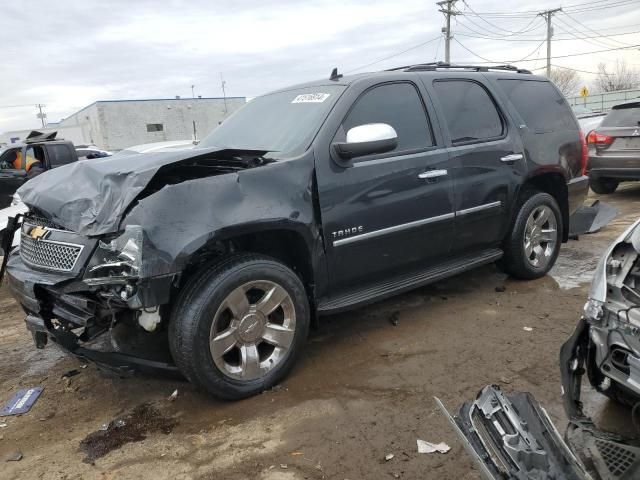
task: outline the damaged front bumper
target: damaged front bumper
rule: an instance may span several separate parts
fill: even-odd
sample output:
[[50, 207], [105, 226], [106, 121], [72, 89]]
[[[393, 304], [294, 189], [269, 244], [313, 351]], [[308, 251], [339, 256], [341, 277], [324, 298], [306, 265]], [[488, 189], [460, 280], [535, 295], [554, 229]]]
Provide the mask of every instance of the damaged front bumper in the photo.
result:
[[436, 400], [480, 470], [482, 478], [486, 480], [518, 479], [537, 480], [547, 479], [588, 480], [592, 479], [613, 480], [637, 479], [640, 475], [640, 447], [639, 442], [596, 430], [588, 419], [581, 422], [570, 422], [565, 442], [544, 410], [530, 393], [514, 393], [506, 396], [497, 386], [487, 386], [478, 395], [475, 401], [465, 402], [454, 416], [450, 414], [440, 401]]
[[104, 287], [88, 285], [71, 274], [38, 270], [25, 263], [18, 250], [14, 250], [8, 258], [5, 275], [11, 292], [26, 313], [26, 326], [32, 332], [36, 346], [42, 348], [51, 341], [73, 355], [95, 363], [101, 367], [122, 374], [137, 372], [179, 374], [168, 353], [162, 331], [148, 333], [140, 327], [140, 316], [145, 314], [145, 307], [158, 304], [160, 298], [168, 299], [174, 276], [155, 277], [139, 282], [135, 294], [125, 300]]

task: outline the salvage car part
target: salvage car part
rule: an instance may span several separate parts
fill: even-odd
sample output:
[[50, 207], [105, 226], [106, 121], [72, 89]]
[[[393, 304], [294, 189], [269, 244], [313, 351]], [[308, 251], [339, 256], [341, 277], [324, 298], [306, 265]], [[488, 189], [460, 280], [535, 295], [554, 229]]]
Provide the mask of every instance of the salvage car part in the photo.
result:
[[505, 395], [498, 386], [486, 386], [477, 396], [475, 401], [465, 402], [453, 416], [436, 397], [436, 402], [449, 421], [478, 467], [484, 480], [550, 480], [554, 479], [579, 480], [634, 480], [640, 475], [640, 442], [609, 433], [598, 431], [587, 417], [570, 422], [565, 442], [556, 429], [548, 415], [531, 394], [519, 392]]
[[594, 233], [610, 223], [618, 214], [618, 209], [610, 204], [596, 200], [590, 205], [583, 205], [571, 215], [569, 229], [570, 227], [569, 235], [573, 237], [587, 233]]
[[584, 309], [584, 316], [570, 340], [563, 346], [561, 357], [561, 369], [563, 376], [564, 395], [573, 397], [565, 399], [565, 404], [575, 404], [570, 410], [579, 414], [579, 385], [580, 378], [585, 371], [590, 382], [598, 391], [618, 401], [632, 406], [640, 400], [640, 219], [617, 238], [608, 248], [601, 258], [595, 271], [588, 299]]

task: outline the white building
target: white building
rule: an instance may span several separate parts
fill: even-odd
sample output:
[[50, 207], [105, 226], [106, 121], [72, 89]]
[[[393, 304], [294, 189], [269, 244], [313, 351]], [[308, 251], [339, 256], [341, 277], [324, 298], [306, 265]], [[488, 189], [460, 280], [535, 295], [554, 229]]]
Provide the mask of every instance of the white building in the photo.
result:
[[[234, 111], [246, 103], [246, 97], [208, 98], [175, 98], [169, 99], [117, 100], [97, 101], [55, 124], [48, 124], [45, 129], [36, 128], [40, 131], [59, 131], [58, 136], [72, 141], [76, 144], [94, 144], [100, 148], [115, 151], [135, 145], [162, 141], [177, 140], [201, 139], [209, 133]], [[0, 142], [10, 143], [24, 139], [29, 131], [6, 132], [0, 136]]]

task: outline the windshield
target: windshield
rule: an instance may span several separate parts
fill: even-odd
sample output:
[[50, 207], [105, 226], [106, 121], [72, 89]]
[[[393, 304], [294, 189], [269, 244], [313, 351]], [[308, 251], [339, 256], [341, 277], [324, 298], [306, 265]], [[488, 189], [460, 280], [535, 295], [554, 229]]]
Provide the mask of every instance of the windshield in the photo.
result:
[[338, 85], [322, 85], [274, 93], [253, 99], [227, 119], [200, 143], [198, 147], [215, 147], [246, 150], [259, 150], [276, 153], [276, 157], [294, 156], [306, 150], [337, 99], [346, 87]]
[[638, 127], [640, 124], [640, 104], [634, 103], [627, 106], [614, 107], [606, 116], [602, 122], [602, 127]]

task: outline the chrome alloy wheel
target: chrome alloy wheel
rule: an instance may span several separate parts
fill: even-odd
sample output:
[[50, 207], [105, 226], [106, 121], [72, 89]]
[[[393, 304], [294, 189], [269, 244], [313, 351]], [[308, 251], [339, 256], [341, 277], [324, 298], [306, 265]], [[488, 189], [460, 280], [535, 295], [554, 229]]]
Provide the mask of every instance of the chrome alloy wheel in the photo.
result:
[[532, 211], [527, 220], [525, 228], [524, 243], [524, 250], [526, 258], [531, 265], [537, 268], [544, 268], [550, 261], [553, 255], [558, 241], [557, 220], [553, 211], [548, 205], [540, 205]]
[[261, 378], [278, 365], [285, 357], [294, 340], [296, 316], [293, 300], [283, 287], [271, 281], [257, 280], [242, 285], [231, 292], [224, 300], [215, 314], [210, 333], [210, 351], [214, 362], [223, 374], [235, 379], [247, 381]]

